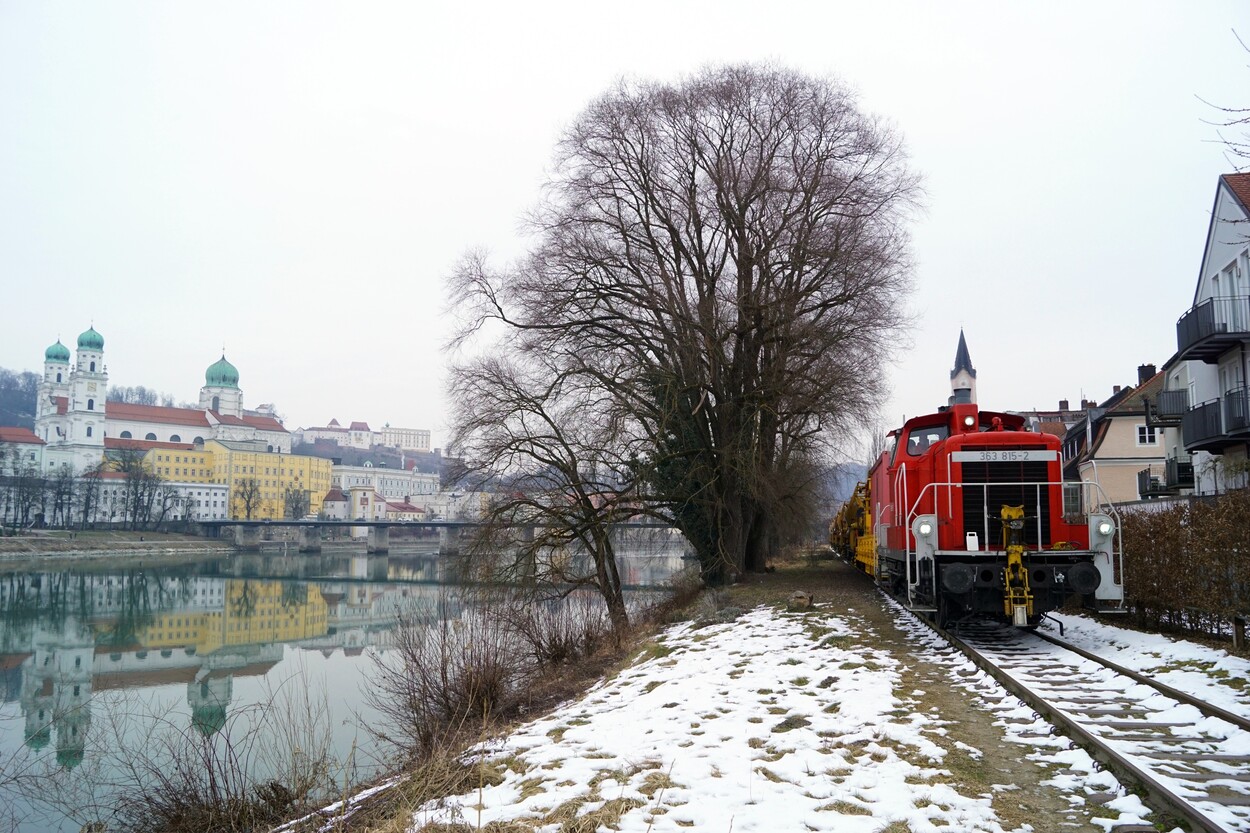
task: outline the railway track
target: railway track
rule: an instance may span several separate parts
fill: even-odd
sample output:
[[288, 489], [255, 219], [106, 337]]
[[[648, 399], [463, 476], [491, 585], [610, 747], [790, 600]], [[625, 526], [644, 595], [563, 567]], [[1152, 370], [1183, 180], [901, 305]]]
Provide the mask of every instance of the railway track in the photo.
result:
[[963, 623], [956, 632], [941, 631], [962, 652], [1024, 702], [1059, 727], [1120, 778], [1141, 785], [1151, 805], [1188, 823], [1190, 829], [1221, 833], [1250, 832], [1250, 719], [1204, 702], [1047, 635], [988, 623]]

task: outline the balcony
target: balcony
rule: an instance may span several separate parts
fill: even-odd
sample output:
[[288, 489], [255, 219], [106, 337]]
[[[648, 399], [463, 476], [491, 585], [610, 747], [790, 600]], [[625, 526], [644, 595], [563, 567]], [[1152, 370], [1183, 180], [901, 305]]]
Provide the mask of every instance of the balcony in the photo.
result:
[[1228, 446], [1245, 444], [1250, 437], [1250, 392], [1243, 386], [1228, 392], [1224, 397], [1203, 403], [1185, 413], [1182, 419], [1182, 433], [1184, 446], [1187, 452], [1202, 451], [1219, 454]]
[[1216, 363], [1222, 354], [1245, 341], [1250, 341], [1250, 297], [1241, 297], [1209, 299], [1198, 304], [1180, 318], [1177, 323], [1178, 358], [1185, 360], [1200, 360], [1206, 363]]
[[1152, 466], [1137, 473], [1137, 490], [1140, 498], [1144, 499], [1171, 495], [1164, 482], [1164, 474], [1161, 466]]
[[1224, 427], [1227, 434], [1240, 436], [1250, 432], [1250, 397], [1245, 386], [1227, 392], [1223, 398], [1224, 412]]
[[1188, 455], [1181, 458], [1168, 459], [1161, 465], [1153, 465], [1138, 472], [1137, 477], [1138, 492], [1141, 498], [1148, 498], [1174, 496], [1185, 490], [1192, 490], [1194, 486], [1194, 472], [1192, 463]]
[[1221, 400], [1216, 399], [1198, 405], [1185, 413], [1182, 420], [1182, 433], [1184, 446], [1187, 452], [1200, 451], [1219, 453], [1231, 442], [1223, 430]]
[[1157, 399], [1153, 404], [1147, 397], [1144, 401], [1146, 423], [1153, 427], [1175, 427], [1181, 425], [1183, 416], [1188, 409], [1188, 392], [1184, 390], [1164, 390], [1159, 393]]
[[1164, 484], [1173, 494], [1184, 489], [1193, 489], [1195, 484], [1193, 463], [1189, 455], [1183, 457], [1170, 458], [1165, 461], [1165, 471]]

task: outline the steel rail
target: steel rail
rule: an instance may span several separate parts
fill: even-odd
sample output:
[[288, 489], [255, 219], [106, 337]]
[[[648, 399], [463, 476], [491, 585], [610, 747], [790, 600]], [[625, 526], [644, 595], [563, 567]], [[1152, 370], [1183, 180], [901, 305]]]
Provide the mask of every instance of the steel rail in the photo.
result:
[[1159, 781], [1152, 774], [1106, 744], [1096, 735], [1084, 728], [1076, 718], [1072, 717], [1014, 678], [957, 636], [922, 617], [916, 616], [971, 660], [975, 665], [1073, 739], [1088, 753], [1120, 778], [1134, 781], [1141, 786], [1156, 810], [1164, 810], [1189, 823], [1192, 829], [1215, 833], [1230, 833], [1229, 829], [1208, 817], [1192, 804]]
[[1250, 719], [1234, 713], [1153, 679], [1145, 675], [1119, 665], [1105, 658], [1055, 637], [1035, 630], [1033, 635], [1097, 663], [1109, 669], [1155, 689], [1169, 697], [1185, 704], [1193, 706], [1205, 715], [1223, 720], [1245, 730], [1250, 732]]

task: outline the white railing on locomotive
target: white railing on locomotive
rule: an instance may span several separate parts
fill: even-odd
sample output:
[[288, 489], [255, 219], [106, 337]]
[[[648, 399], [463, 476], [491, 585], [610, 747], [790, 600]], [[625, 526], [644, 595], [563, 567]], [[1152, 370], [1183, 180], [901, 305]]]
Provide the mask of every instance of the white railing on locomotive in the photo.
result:
[[[1113, 519], [1114, 529], [1119, 530], [1121, 521], [1118, 509], [1108, 498], [1100, 484], [1090, 481], [1010, 481], [989, 483], [932, 482], [924, 486], [906, 513], [906, 527], [908, 531], [920, 514], [919, 508], [928, 492], [933, 489], [934, 508], [940, 506], [941, 498], [939, 491], [946, 491], [947, 517], [952, 513], [948, 510], [953, 502], [951, 498], [955, 490], [980, 488], [982, 492], [982, 526], [979, 550], [997, 549], [989, 538], [990, 505], [987, 490], [992, 487], [1033, 488], [1035, 497], [1032, 515], [1026, 514], [1026, 521], [1032, 520], [1035, 525], [1037, 548], [1043, 549], [1042, 525], [1044, 518], [1041, 497], [1043, 490], [1049, 491], [1062, 486], [1062, 517], [1068, 524], [1087, 524], [1092, 515], [1108, 515]], [[909, 558], [912, 550], [912, 534], [906, 536], [906, 549]], [[1119, 536], [1115, 536], [1117, 556], [1121, 547]], [[969, 520], [965, 517], [965, 532]]]

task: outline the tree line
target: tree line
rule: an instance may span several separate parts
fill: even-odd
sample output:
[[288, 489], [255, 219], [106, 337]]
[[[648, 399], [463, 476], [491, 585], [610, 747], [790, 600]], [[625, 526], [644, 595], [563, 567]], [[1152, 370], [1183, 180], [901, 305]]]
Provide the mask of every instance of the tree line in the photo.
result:
[[[33, 429], [37, 410], [37, 398], [41, 377], [38, 373], [27, 371], [14, 371], [0, 366], [0, 426], [13, 426]], [[174, 407], [176, 403], [174, 396], [141, 385], [133, 386], [114, 386], [109, 387], [106, 401], [133, 404]], [[180, 407], [197, 407], [183, 403]]]
[[174, 517], [180, 498], [178, 491], [144, 463], [141, 451], [125, 450], [78, 473], [67, 466], [58, 466], [44, 473], [33, 461], [23, 460], [18, 448], [0, 449], [0, 524], [14, 532], [35, 527], [48, 527], [88, 529], [102, 522], [132, 530], [159, 529]]

